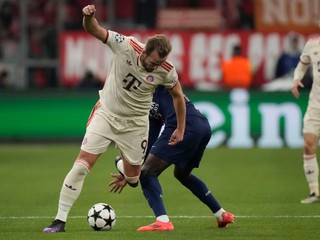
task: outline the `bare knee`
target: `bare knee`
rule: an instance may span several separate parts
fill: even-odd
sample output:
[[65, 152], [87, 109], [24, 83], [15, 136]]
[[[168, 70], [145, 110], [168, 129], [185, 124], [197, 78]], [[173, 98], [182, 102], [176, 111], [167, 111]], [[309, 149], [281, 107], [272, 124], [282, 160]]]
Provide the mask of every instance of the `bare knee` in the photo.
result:
[[143, 176], [147, 174], [150, 175], [158, 176], [159, 175], [159, 171], [156, 170], [158, 169], [153, 169], [148, 166], [144, 165], [142, 168], [141, 172], [141, 176]]
[[309, 155], [314, 154], [316, 153], [318, 141], [318, 137], [311, 135], [307, 135], [306, 137], [305, 135], [304, 142], [304, 153]]
[[158, 176], [166, 169], [171, 165], [170, 163], [164, 160], [163, 160], [156, 156], [152, 154], [149, 154], [143, 166], [141, 175], [149, 174], [148, 175]]
[[76, 163], [80, 163], [84, 165], [90, 170], [92, 169], [97, 160], [100, 155], [101, 154], [92, 154], [82, 150], [80, 150], [80, 152], [75, 162]]

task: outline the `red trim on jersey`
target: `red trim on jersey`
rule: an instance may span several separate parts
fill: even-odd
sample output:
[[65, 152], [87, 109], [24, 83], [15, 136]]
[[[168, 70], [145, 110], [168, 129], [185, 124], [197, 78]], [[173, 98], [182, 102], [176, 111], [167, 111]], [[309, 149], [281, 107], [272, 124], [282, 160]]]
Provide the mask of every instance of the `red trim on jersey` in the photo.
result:
[[105, 31], [107, 32], [105, 40], [104, 39], [103, 43], [106, 43], [108, 39], [109, 35], [109, 31], [107, 30]]
[[136, 52], [140, 54], [143, 50], [143, 49], [138, 43], [131, 39], [130, 40], [129, 44], [133, 47], [133, 48]]
[[167, 62], [164, 63], [160, 66], [166, 70], [166, 71], [170, 72], [172, 69], [173, 67], [174, 66]]
[[93, 117], [94, 113], [95, 112], [97, 108], [101, 106], [100, 101], [98, 101], [93, 108], [89, 116], [88, 121], [86, 126], [88, 126], [90, 123]]

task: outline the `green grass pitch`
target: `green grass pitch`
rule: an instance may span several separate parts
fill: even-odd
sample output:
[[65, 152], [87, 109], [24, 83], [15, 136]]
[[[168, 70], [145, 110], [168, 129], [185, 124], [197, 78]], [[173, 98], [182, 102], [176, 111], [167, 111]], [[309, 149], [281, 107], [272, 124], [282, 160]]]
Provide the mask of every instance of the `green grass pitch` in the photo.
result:
[[[302, 198], [306, 197], [308, 191], [302, 167], [302, 149], [229, 149], [225, 148], [207, 149], [200, 167], [193, 172], [205, 182], [223, 207], [236, 215], [235, 223], [224, 229], [217, 228], [215, 220], [208, 208], [197, 199], [173, 178], [171, 166], [160, 178], [163, 189], [163, 195], [167, 210], [175, 227], [175, 232], [154, 232], [142, 233], [134, 231], [140, 226], [151, 223], [154, 219], [152, 212], [144, 198], [140, 186], [136, 189], [126, 187], [121, 194], [108, 193], [108, 184], [111, 180], [110, 173], [115, 171], [114, 158], [119, 152], [112, 147], [100, 158], [93, 169], [87, 177], [81, 194], [71, 211], [65, 233], [44, 234], [41, 230], [52, 221], [56, 213], [59, 193], [61, 185], [65, 176], [70, 169], [80, 147], [74, 144], [45, 144], [41, 145], [27, 144], [10, 145], [2, 144], [0, 150], [0, 239], [22, 239], [26, 240], [49, 239], [92, 239], [96, 240], [103, 239], [121, 240], [132, 239], [238, 239], [319, 239], [320, 213], [320, 204], [303, 205], [299, 203]], [[86, 219], [87, 212], [92, 205], [98, 202], [105, 202], [113, 206], [117, 214], [117, 222], [115, 228], [110, 231], [102, 232], [95, 232], [88, 225]]]

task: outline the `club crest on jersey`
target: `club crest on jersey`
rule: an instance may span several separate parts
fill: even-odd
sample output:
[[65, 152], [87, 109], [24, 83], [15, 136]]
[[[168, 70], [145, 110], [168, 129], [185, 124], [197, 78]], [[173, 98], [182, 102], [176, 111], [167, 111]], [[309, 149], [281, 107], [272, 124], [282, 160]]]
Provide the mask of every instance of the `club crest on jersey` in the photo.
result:
[[120, 43], [124, 41], [124, 36], [120, 34], [116, 34], [115, 37], [116, 42]]
[[152, 75], [148, 75], [146, 78], [147, 82], [153, 82], [154, 81], [154, 77]]

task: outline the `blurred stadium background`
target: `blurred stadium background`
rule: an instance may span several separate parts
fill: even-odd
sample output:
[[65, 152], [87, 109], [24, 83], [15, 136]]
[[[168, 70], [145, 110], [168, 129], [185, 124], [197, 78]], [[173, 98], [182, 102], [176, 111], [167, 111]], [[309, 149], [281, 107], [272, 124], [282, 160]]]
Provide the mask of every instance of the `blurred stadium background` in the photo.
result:
[[[308, 37], [318, 33], [318, 25], [320, 0], [301, 0], [297, 1], [283, 0], [266, 1], [262, 0], [24, 0], [0, 0], [0, 113], [0, 138], [2, 142], [57, 140], [78, 140], [82, 137], [87, 116], [98, 97], [97, 90], [102, 86], [111, 56], [107, 48], [84, 31], [82, 27], [82, 7], [88, 4], [95, 4], [97, 8], [96, 17], [103, 26], [124, 34], [132, 34], [142, 41], [149, 35], [156, 33], [167, 33], [173, 44], [173, 52], [169, 59], [175, 64], [186, 93], [209, 118], [213, 133], [210, 147], [216, 147], [226, 143], [229, 147], [302, 147], [301, 129], [302, 118], [307, 102], [308, 93], [304, 92], [298, 102], [290, 95], [291, 76], [286, 76], [282, 79], [274, 77], [277, 59], [289, 46], [289, 39], [293, 32], [298, 35], [299, 47], [303, 46]], [[240, 44], [252, 65], [253, 75], [253, 83], [250, 89], [235, 90], [223, 88], [221, 65], [223, 61], [229, 59], [234, 44]]]
[[[318, 23], [320, 6], [320, 0], [0, 0], [0, 182], [0, 239], [45, 239], [42, 230], [55, 215], [61, 183], [79, 149], [88, 116], [98, 97], [98, 92], [104, 81], [111, 55], [105, 46], [85, 32], [82, 27], [82, 7], [88, 4], [96, 4], [98, 21], [106, 27], [124, 34], [132, 34], [142, 41], [150, 34], [167, 33], [173, 44], [173, 51], [169, 58], [177, 68], [185, 93], [208, 118], [212, 129], [212, 137], [200, 167], [194, 172], [204, 180], [226, 209], [236, 214], [236, 222], [228, 229], [215, 229], [211, 212], [175, 180], [170, 169], [161, 175], [167, 209], [175, 224], [176, 230], [169, 235], [171, 239], [293, 239], [318, 239], [320, 217], [317, 204], [301, 205], [299, 201], [309, 193], [302, 167], [302, 118], [308, 102], [308, 89], [303, 91], [299, 100], [294, 99], [290, 92], [292, 78], [290, 74], [280, 79], [276, 77], [276, 64], [280, 55], [288, 49], [290, 38], [294, 32], [298, 37], [298, 45], [302, 48], [308, 38], [319, 33]], [[120, 195], [108, 193], [109, 173], [114, 170], [113, 160], [119, 150], [111, 147], [87, 178], [83, 193], [71, 212], [67, 233], [59, 235], [59, 239], [106, 239], [105, 233], [91, 231], [86, 221], [87, 210], [96, 202], [108, 202], [115, 208], [119, 217], [116, 228], [106, 234], [112, 239], [166, 239], [163, 234], [137, 234], [134, 229], [153, 220], [151, 211], [139, 190], [128, 188]], [[222, 82], [222, 62], [230, 58], [234, 44], [240, 44], [253, 69], [253, 83], [250, 89], [224, 89]], [[45, 236], [50, 240], [57, 236]]]

